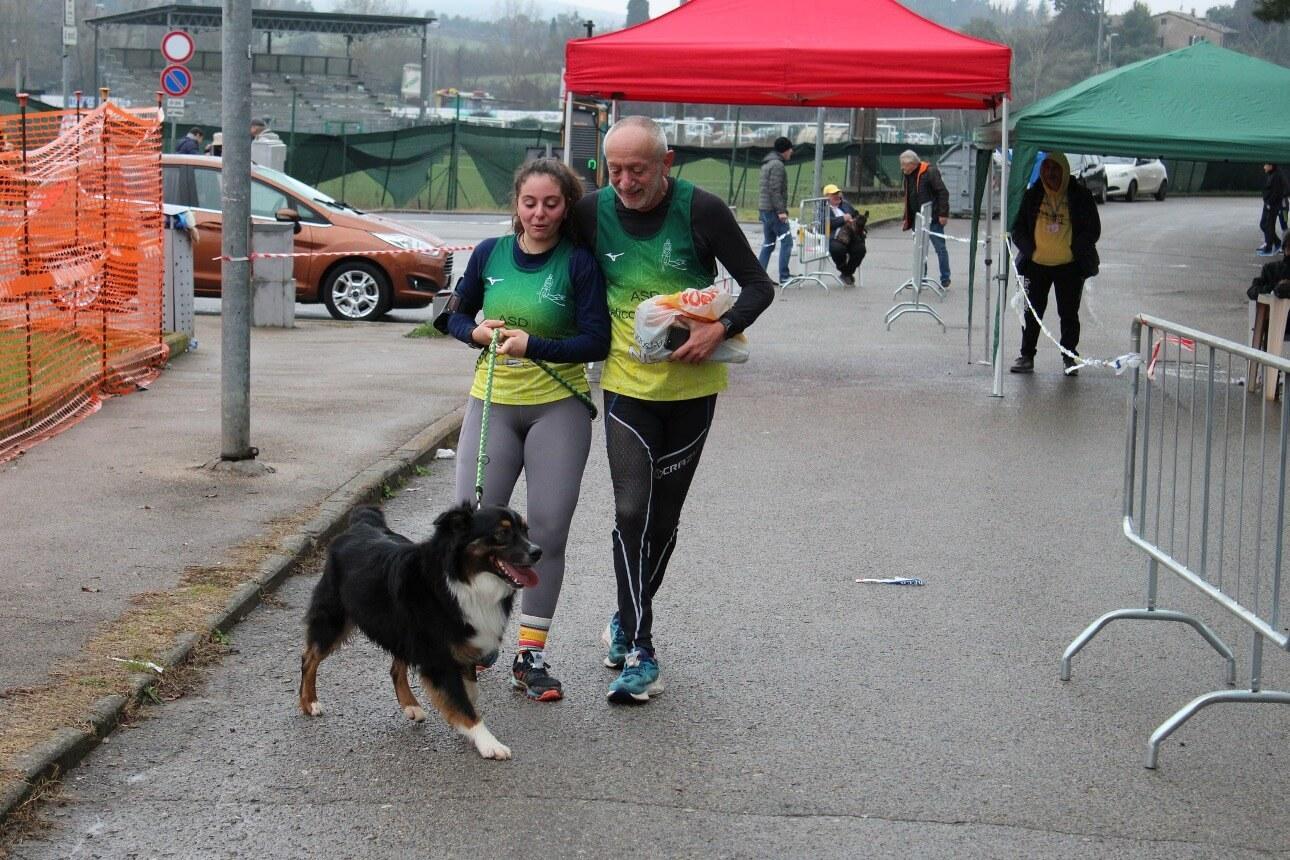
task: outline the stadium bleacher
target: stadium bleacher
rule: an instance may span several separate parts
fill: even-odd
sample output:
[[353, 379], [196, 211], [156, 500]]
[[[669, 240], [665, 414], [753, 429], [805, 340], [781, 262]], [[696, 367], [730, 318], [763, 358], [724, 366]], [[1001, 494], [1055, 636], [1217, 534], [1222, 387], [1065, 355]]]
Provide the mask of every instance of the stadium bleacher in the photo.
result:
[[[299, 132], [340, 133], [342, 119], [350, 133], [381, 131], [408, 126], [409, 120], [395, 116], [386, 101], [372, 92], [354, 71], [354, 61], [344, 57], [258, 54], [253, 58], [252, 91], [252, 115], [264, 118], [279, 134], [291, 130], [293, 101], [295, 110], [294, 129]], [[160, 52], [130, 47], [103, 51], [101, 70], [103, 83], [110, 88], [112, 98], [123, 104], [147, 105], [155, 102], [158, 76], [166, 64]], [[185, 99], [181, 123], [221, 126], [220, 77], [220, 54], [198, 51], [189, 64], [195, 83]]]

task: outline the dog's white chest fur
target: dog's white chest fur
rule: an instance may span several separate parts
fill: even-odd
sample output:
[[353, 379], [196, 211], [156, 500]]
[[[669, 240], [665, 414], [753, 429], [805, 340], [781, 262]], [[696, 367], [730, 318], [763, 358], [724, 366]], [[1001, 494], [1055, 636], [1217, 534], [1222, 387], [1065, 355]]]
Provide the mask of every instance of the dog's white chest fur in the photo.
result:
[[507, 615], [501, 602], [508, 596], [514, 593], [514, 589], [497, 576], [485, 573], [474, 577], [469, 585], [452, 580], [448, 581], [448, 587], [461, 608], [464, 618], [476, 631], [468, 643], [486, 654], [499, 649], [507, 620]]

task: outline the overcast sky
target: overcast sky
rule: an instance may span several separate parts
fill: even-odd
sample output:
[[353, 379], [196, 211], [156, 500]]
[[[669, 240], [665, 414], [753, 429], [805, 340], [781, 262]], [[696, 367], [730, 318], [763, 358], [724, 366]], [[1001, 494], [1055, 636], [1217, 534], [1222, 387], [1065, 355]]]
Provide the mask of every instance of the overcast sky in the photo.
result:
[[[535, 0], [540, 11], [553, 13], [574, 10], [595, 18], [616, 18], [619, 22], [625, 17], [627, 0]], [[499, 5], [490, 0], [408, 0], [408, 6], [414, 15], [434, 11], [440, 14], [465, 15], [473, 17], [493, 17]], [[1172, 9], [1204, 16], [1206, 9], [1213, 5], [1231, 5], [1221, 0], [1144, 0], [1154, 14]], [[650, 0], [650, 14], [655, 17], [676, 8], [679, 0]], [[1105, 0], [1108, 14], [1120, 14], [1129, 9], [1134, 0]], [[315, 6], [321, 10], [334, 5], [334, 0], [317, 0]], [[1032, 5], [1039, 0], [1031, 0]]]

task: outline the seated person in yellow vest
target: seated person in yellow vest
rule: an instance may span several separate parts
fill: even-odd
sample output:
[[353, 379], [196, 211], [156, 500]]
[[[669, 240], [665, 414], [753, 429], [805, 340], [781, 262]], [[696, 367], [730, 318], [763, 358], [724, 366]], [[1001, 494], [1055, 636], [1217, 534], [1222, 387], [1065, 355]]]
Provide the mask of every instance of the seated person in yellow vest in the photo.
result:
[[[522, 591], [518, 649], [512, 667], [512, 684], [536, 702], [562, 699], [562, 685], [548, 670], [546, 646], [564, 575], [566, 540], [590, 446], [592, 411], [585, 365], [605, 358], [609, 347], [610, 325], [603, 277], [590, 251], [573, 242], [570, 214], [583, 189], [579, 178], [557, 159], [543, 158], [521, 166], [514, 181], [513, 234], [478, 244], [455, 291], [447, 327], [456, 338], [477, 347], [487, 347], [495, 329], [499, 334], [483, 479], [483, 503], [507, 505], [522, 469], [528, 488], [527, 515], [532, 540], [542, 548], [537, 586]], [[485, 352], [478, 363], [458, 445], [456, 492], [459, 501], [474, 501], [487, 361]], [[482, 308], [483, 322], [475, 322]]]
[[[662, 689], [652, 632], [652, 598], [659, 589], [675, 546], [680, 514], [713, 418], [717, 393], [726, 388], [727, 366], [706, 360], [719, 343], [747, 328], [774, 299], [774, 284], [750, 248], [745, 235], [722, 199], [668, 174], [674, 158], [661, 128], [647, 117], [622, 118], [610, 128], [603, 143], [610, 186], [579, 200], [574, 218], [606, 275], [612, 329], [611, 348], [602, 373], [606, 415], [605, 435], [615, 499], [615, 526], [612, 545], [619, 607], [606, 628], [607, 665], [622, 670], [607, 692], [611, 703], [644, 702]], [[636, 307], [647, 298], [713, 284], [718, 260], [743, 288], [734, 306], [716, 322], [692, 323], [690, 335], [666, 362], [643, 364], [631, 357]]]

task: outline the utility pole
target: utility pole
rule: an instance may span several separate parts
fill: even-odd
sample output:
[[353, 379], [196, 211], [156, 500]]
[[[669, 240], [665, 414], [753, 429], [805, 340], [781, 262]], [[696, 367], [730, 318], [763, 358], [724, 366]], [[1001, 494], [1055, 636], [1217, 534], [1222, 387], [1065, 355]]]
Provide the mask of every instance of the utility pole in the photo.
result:
[[426, 118], [427, 102], [427, 50], [428, 30], [431, 24], [428, 20], [422, 30], [420, 41], [420, 64], [419, 85], [420, 105], [418, 113], [418, 120], [420, 124], [424, 124]]
[[[437, 41], [431, 37], [429, 49], [429, 81], [428, 89], [423, 89], [422, 108], [422, 119], [424, 120], [427, 106], [434, 109], [437, 113], [436, 95], [437, 91], [436, 71], [437, 67]], [[433, 30], [438, 29], [440, 25], [438, 19], [430, 21], [429, 28]], [[430, 122], [434, 121], [433, 115]], [[423, 69], [423, 81], [425, 76]]]
[[222, 127], [224, 131], [222, 181], [223, 232], [222, 237], [221, 360], [221, 462], [254, 460], [259, 452], [250, 445], [250, 273], [250, 217], [251, 157], [251, 0], [223, 0], [222, 43]]
[[284, 79], [291, 89], [292, 93], [292, 98], [290, 118], [289, 147], [285, 159], [283, 173], [291, 174], [290, 168], [295, 144], [296, 128], [296, 116], [298, 96], [298, 90], [295, 84], [289, 75], [284, 75]]
[[1102, 68], [1102, 59], [1103, 31], [1105, 16], [1105, 0], [1101, 0], [1099, 5], [1098, 22], [1095, 55], [1095, 72], [1100, 72]]
[[71, 91], [71, 53], [77, 42], [76, 0], [64, 0], [64, 15], [62, 33], [62, 99], [63, 109], [68, 110]]
[[821, 107], [817, 109], [816, 137], [814, 159], [814, 169], [813, 174], [814, 188], [806, 197], [815, 197], [820, 196], [822, 185], [825, 127], [825, 108]]

